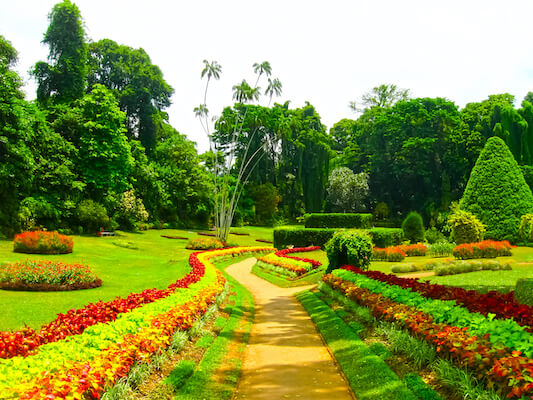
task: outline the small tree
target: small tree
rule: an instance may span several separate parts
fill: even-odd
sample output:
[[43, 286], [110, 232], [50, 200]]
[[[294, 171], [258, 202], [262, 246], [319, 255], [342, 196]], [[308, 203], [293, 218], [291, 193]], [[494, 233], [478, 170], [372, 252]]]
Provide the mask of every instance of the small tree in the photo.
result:
[[334, 209], [334, 211], [347, 212], [363, 211], [365, 207], [364, 202], [369, 193], [368, 174], [363, 172], [355, 174], [349, 168], [341, 167], [333, 170], [329, 177], [328, 198]]
[[452, 206], [452, 212], [448, 219], [448, 225], [450, 228], [452, 233], [452, 237], [456, 244], [460, 244], [478, 242], [483, 240], [485, 231], [485, 226], [478, 219], [475, 215], [467, 211], [461, 210], [456, 204]]
[[491, 137], [480, 154], [472, 171], [460, 204], [461, 209], [472, 212], [486, 225], [486, 236], [491, 239], [516, 241], [518, 237], [521, 216], [533, 212], [533, 194], [525, 181], [522, 173], [510, 150], [502, 139], [498, 137]]
[[351, 265], [367, 271], [372, 254], [372, 241], [369, 235], [365, 231], [351, 230], [342, 230], [335, 233], [331, 239], [326, 243], [325, 247], [329, 261], [329, 265], [326, 273], [329, 273], [333, 270], [345, 265]]
[[404, 237], [412, 243], [417, 243], [423, 241], [425, 236], [425, 231], [422, 216], [418, 213], [413, 211], [409, 213], [402, 223], [402, 229], [404, 233]]

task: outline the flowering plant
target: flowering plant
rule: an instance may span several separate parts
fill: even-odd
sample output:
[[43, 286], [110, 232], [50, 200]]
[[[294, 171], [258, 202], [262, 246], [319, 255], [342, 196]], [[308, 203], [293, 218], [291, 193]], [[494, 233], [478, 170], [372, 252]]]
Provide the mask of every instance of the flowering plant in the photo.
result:
[[453, 250], [453, 255], [457, 258], [461, 259], [484, 258], [493, 258], [501, 256], [512, 256], [511, 250], [513, 246], [507, 241], [502, 241], [484, 240], [486, 241], [471, 243], [467, 243], [456, 246]]
[[73, 239], [59, 233], [55, 231], [51, 232], [43, 231], [27, 231], [15, 236], [13, 244], [14, 244], [14, 251], [17, 252], [35, 254], [59, 254], [72, 253], [73, 249]]

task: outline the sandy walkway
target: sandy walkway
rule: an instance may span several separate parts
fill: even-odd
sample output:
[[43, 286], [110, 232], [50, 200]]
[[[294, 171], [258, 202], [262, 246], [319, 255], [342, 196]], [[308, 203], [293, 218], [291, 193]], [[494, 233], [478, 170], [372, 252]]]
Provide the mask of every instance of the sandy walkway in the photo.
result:
[[251, 269], [256, 259], [249, 259], [229, 267], [225, 270], [253, 293], [256, 305], [256, 314], [249, 345], [245, 348], [242, 374], [234, 399], [301, 399], [312, 400], [317, 399], [354, 400], [352, 393], [322, 341], [307, 313], [293, 295], [307, 288], [280, 288], [250, 273]]

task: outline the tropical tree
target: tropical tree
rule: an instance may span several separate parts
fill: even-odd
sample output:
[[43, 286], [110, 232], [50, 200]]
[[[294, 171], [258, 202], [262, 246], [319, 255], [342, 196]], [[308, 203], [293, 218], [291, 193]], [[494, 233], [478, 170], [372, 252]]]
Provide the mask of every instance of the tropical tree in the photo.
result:
[[333, 211], [348, 212], [364, 211], [365, 207], [365, 200], [369, 193], [368, 178], [368, 174], [364, 172], [355, 175], [353, 171], [345, 167], [340, 167], [332, 171], [329, 177], [328, 191], [328, 200], [332, 207]]

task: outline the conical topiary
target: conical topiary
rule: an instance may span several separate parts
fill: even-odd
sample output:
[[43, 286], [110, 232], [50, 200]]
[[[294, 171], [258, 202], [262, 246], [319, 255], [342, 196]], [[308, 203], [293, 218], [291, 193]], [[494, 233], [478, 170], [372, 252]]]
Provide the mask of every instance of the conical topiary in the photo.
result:
[[517, 163], [509, 149], [502, 139], [498, 137], [491, 137], [480, 154], [472, 171], [460, 204], [461, 209], [472, 212], [486, 225], [486, 232], [485, 237], [491, 239], [517, 241], [521, 215], [533, 212], [533, 195]]

